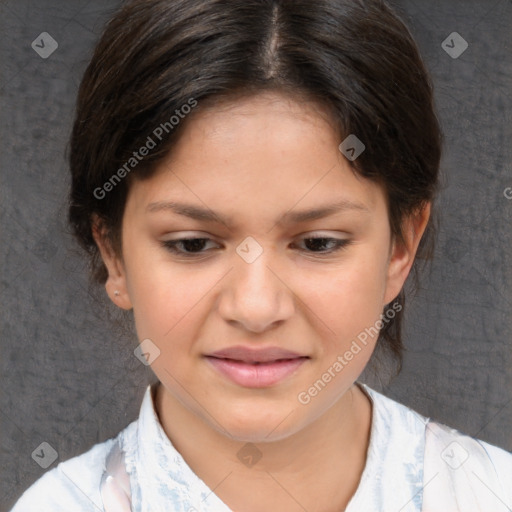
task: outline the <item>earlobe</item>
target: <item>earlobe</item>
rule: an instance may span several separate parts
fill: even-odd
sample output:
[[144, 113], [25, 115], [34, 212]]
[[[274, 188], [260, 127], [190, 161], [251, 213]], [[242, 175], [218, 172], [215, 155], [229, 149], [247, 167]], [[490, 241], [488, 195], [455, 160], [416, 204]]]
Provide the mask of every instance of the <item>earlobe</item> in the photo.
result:
[[388, 266], [386, 294], [385, 292], [384, 304], [388, 304], [394, 300], [400, 292], [412, 267], [420, 241], [424, 233], [430, 217], [431, 207], [431, 202], [426, 202], [424, 206], [405, 219], [403, 223], [403, 242], [394, 240], [393, 243]]
[[105, 284], [105, 288], [108, 295], [112, 302], [122, 309], [128, 310], [132, 309], [132, 305], [127, 288], [126, 273], [122, 259], [116, 252], [113, 247], [105, 226], [99, 217], [95, 215], [92, 224], [92, 234], [100, 253], [102, 260], [108, 271], [108, 276]]

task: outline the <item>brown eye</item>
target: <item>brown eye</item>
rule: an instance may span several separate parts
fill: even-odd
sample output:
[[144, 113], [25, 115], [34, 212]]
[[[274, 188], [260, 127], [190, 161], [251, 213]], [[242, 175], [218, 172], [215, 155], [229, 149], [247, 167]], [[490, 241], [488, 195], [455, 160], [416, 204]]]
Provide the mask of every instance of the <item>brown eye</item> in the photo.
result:
[[[323, 254], [330, 254], [338, 251], [346, 247], [352, 242], [347, 239], [340, 239], [325, 237], [311, 237], [303, 239], [308, 252]], [[330, 245], [332, 247], [325, 249], [325, 247]]]
[[182, 238], [184, 239], [162, 241], [162, 245], [168, 250], [173, 253], [183, 255], [192, 255], [204, 253], [205, 251], [202, 250], [207, 242], [212, 240], [208, 238]]

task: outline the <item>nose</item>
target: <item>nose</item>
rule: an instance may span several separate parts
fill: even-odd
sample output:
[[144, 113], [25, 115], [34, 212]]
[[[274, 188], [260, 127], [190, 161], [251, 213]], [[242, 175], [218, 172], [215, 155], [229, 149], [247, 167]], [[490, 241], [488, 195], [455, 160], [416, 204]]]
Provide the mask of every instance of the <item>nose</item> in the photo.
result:
[[260, 333], [273, 328], [291, 317], [295, 310], [295, 298], [284, 273], [277, 264], [271, 249], [265, 250], [253, 261], [245, 259], [237, 254], [234, 258], [234, 267], [224, 281], [224, 287], [221, 293], [218, 311], [228, 323], [254, 333]]

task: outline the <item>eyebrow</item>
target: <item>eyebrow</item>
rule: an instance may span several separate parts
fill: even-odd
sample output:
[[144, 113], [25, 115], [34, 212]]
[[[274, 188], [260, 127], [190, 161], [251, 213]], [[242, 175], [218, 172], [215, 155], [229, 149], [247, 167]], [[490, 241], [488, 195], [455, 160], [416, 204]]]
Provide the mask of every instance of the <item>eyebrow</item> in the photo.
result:
[[[295, 211], [291, 210], [282, 215], [276, 224], [280, 226], [287, 224], [299, 223], [323, 218], [340, 212], [353, 210], [368, 214], [371, 213], [369, 208], [362, 203], [344, 199], [337, 202], [316, 208], [305, 210]], [[182, 203], [171, 201], [152, 202], [146, 207], [146, 211], [150, 213], [164, 211], [171, 211], [176, 214], [188, 217], [195, 220], [219, 223], [230, 225], [233, 223], [233, 217], [220, 214], [209, 209], [190, 204]]]

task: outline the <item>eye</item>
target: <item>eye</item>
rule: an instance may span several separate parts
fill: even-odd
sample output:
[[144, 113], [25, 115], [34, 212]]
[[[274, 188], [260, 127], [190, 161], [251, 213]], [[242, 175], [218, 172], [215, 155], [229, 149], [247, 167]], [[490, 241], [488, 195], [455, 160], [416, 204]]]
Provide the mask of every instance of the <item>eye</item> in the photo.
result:
[[[345, 239], [341, 239], [326, 237], [308, 237], [301, 240], [305, 242], [305, 246], [310, 248], [306, 251], [308, 252], [321, 254], [331, 254], [335, 252], [339, 251], [347, 247], [351, 242], [351, 240]], [[322, 250], [323, 247], [328, 246], [326, 245], [331, 245], [331, 248]]]
[[[214, 242], [209, 238], [185, 238], [173, 240], [161, 241], [162, 246], [171, 253], [191, 258], [206, 252], [204, 249], [208, 242]], [[345, 239], [340, 239], [328, 237], [310, 237], [301, 239], [305, 244], [306, 248], [305, 252], [322, 255], [332, 254], [345, 248], [351, 243], [351, 240]], [[331, 248], [324, 249], [330, 244]]]
[[[203, 253], [202, 249], [204, 248], [205, 243], [212, 240], [208, 238], [184, 238], [182, 239], [162, 241], [162, 245], [169, 251], [172, 253], [182, 255], [194, 255]], [[182, 250], [178, 248], [184, 248]]]

